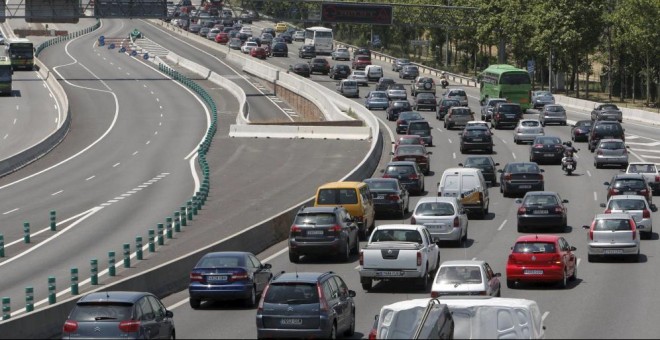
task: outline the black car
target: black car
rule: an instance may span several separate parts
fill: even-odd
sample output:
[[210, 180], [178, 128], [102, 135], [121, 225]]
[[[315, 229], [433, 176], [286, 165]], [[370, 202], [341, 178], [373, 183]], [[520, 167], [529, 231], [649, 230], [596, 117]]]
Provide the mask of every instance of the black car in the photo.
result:
[[315, 46], [311, 45], [304, 45], [299, 48], [298, 57], [301, 58], [315, 58], [316, 56]]
[[351, 72], [350, 66], [343, 64], [334, 64], [330, 69], [328, 74], [330, 78], [335, 79], [347, 79], [349, 75]]
[[581, 120], [572, 125], [571, 126], [571, 137], [572, 141], [577, 142], [579, 141], [584, 142], [588, 142], [588, 136], [593, 126], [593, 122], [590, 120]]
[[268, 33], [272, 35], [274, 38], [277, 35], [274, 28], [270, 27], [266, 28], [263, 28], [261, 32], [262, 34], [264, 33]]
[[349, 260], [351, 254], [357, 254], [359, 250], [358, 225], [345, 208], [338, 206], [334, 207], [304, 207], [299, 210], [295, 217], [291, 227], [288, 241], [289, 247], [289, 258], [292, 263], [298, 263], [301, 255], [328, 255], [333, 259], [338, 259], [344, 262]]
[[496, 171], [500, 173], [500, 191], [503, 195], [505, 197], [515, 194], [523, 194], [530, 191], [544, 191], [544, 178], [543, 174], [544, 170], [539, 168], [538, 164], [533, 162], [515, 162], [513, 163], [508, 163], [504, 168]]
[[398, 113], [398, 117], [394, 119], [396, 119], [396, 133], [405, 133], [408, 129], [408, 125], [410, 121], [417, 120], [424, 120], [423, 116], [417, 111], [404, 111]]
[[588, 146], [590, 151], [593, 152], [601, 139], [620, 139], [625, 142], [625, 131], [619, 122], [615, 121], [596, 121], [593, 126], [588, 136]]
[[562, 199], [558, 193], [546, 191], [532, 191], [526, 193], [524, 197], [515, 201], [521, 205], [517, 211], [517, 228], [518, 232], [524, 232], [531, 228], [538, 229], [553, 229], [559, 232], [565, 231], [567, 224], [567, 210], [564, 204], [569, 203], [568, 200]]
[[649, 204], [649, 206], [652, 202], [652, 190], [642, 174], [617, 174], [608, 182], [604, 182], [604, 185], [607, 186], [607, 199], [609, 200], [611, 196], [618, 195], [637, 195], [644, 196]]
[[285, 42], [290, 44], [291, 43], [293, 42], [293, 39], [291, 34], [286, 32], [282, 33], [280, 33], [277, 37], [284, 39]]
[[353, 299], [356, 294], [354, 290], [349, 290], [343, 279], [338, 275], [332, 272], [319, 273], [313, 272], [294, 272], [279, 274], [271, 281], [259, 304], [256, 315], [257, 338], [298, 338], [303, 337], [333, 339], [343, 335], [349, 337], [354, 334], [356, 321], [356, 307]]
[[434, 112], [437, 106], [437, 101], [436, 97], [434, 93], [424, 92], [419, 92], [413, 99], [414, 104], [413, 105], [414, 110], [420, 110], [423, 108], [429, 109]]
[[368, 186], [373, 198], [374, 208], [377, 214], [392, 213], [397, 214], [400, 218], [404, 218], [405, 214], [409, 211], [409, 193], [399, 182], [397, 178], [371, 178], [363, 180]]
[[399, 78], [406, 79], [414, 79], [418, 77], [419, 75], [419, 70], [417, 66], [413, 65], [404, 65], [399, 71]]
[[468, 151], [477, 150], [481, 150], [487, 153], [491, 154], [493, 151], [493, 144], [492, 135], [490, 131], [487, 127], [479, 125], [465, 127], [463, 131], [459, 132], [460, 140], [460, 149], [461, 153], [465, 153]]
[[391, 101], [386, 111], [386, 116], [389, 121], [393, 121], [397, 119], [400, 113], [404, 111], [411, 111], [412, 109], [410, 103], [406, 100], [395, 100]]
[[424, 174], [415, 161], [394, 161], [387, 164], [385, 169], [380, 171], [383, 172], [383, 178], [397, 178], [403, 187], [410, 192], [419, 195], [423, 194], [425, 190]]
[[376, 85], [376, 91], [386, 91], [391, 84], [395, 84], [395, 80], [391, 78], [381, 77], [378, 81]]
[[451, 107], [460, 106], [461, 106], [459, 101], [457, 100], [446, 99], [442, 99], [438, 105], [438, 109], [436, 113], [436, 119], [440, 120], [444, 120], [444, 116], [446, 115], [448, 111]]
[[301, 76], [308, 77], [310, 77], [311, 71], [309, 65], [306, 63], [296, 63], [298, 64], [290, 65], [289, 68], [289, 72], [292, 72]]
[[330, 65], [326, 58], [314, 58], [313, 59], [309, 61], [309, 62], [311, 73], [320, 73], [324, 75], [328, 75], [330, 71]]
[[492, 186], [497, 184], [496, 174], [497, 172], [497, 168], [500, 164], [494, 161], [491, 156], [468, 156], [463, 163], [459, 163], [458, 165], [466, 168], [475, 168], [480, 169], [484, 177], [485, 181], [490, 182]]
[[274, 43], [271, 49], [270, 55], [274, 57], [274, 56], [278, 56], [287, 57], [288, 55], [288, 47], [286, 43]]
[[549, 136], [537, 136], [532, 143], [530, 151], [530, 162], [543, 163], [551, 163], [560, 164], [564, 154], [564, 145], [559, 137]]
[[518, 122], [523, 117], [523, 113], [522, 109], [520, 105], [516, 103], [497, 103], [493, 110], [491, 121], [491, 126], [495, 128], [495, 129], [499, 129], [504, 126], [510, 126], [514, 129]]
[[153, 294], [146, 292], [120, 291], [101, 291], [88, 294], [79, 299], [65, 321], [62, 331], [62, 338], [78, 337], [83, 338], [119, 338], [128, 339], [161, 338], [174, 339], [176, 333], [173, 321], [173, 313], [165, 308], [164, 304]]

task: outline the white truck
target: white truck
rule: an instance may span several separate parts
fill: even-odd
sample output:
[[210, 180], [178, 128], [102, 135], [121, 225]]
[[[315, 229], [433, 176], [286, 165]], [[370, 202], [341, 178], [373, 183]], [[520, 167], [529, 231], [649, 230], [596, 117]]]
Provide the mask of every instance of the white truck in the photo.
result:
[[642, 174], [654, 193], [660, 192], [660, 173], [655, 163], [637, 162], [630, 162], [626, 170], [626, 174], [636, 174], [634, 173]]
[[434, 279], [432, 274], [436, 271], [440, 263], [440, 252], [438, 247], [434, 242], [426, 227], [419, 225], [396, 224], [398, 225], [379, 225], [373, 231], [366, 246], [360, 252], [360, 267], [359, 271], [361, 283], [364, 290], [370, 290], [374, 280], [414, 280], [420, 288], [426, 290], [430, 279]]

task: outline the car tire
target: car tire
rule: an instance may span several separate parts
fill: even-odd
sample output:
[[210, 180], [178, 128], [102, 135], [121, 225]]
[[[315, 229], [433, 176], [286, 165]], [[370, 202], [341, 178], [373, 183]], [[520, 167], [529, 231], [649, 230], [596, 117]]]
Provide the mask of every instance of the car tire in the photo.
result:
[[355, 310], [352, 310], [352, 314], [351, 323], [348, 329], [344, 332], [344, 336], [349, 337], [353, 336], [355, 332], [355, 323], [356, 318], [355, 314]]
[[291, 263], [299, 263], [300, 259], [299, 255], [293, 252], [289, 251], [289, 259]]
[[361, 285], [363, 289], [363, 290], [367, 291], [371, 289], [372, 287], [372, 283], [373, 283], [372, 279], [368, 278], [365, 278], [361, 279]]
[[562, 279], [563, 280], [559, 281], [559, 288], [563, 289], [567, 288], [567, 282], [568, 280], [566, 270], [564, 270], [563, 273]]
[[257, 302], [257, 300], [256, 295], [257, 297], [256, 291], [256, 287], [253, 287], [251, 291], [251, 293], [249, 297], [244, 300], [244, 303], [246, 307], [251, 308], [255, 306]]
[[366, 241], [367, 239], [368, 234], [367, 227], [363, 228], [365, 229], [359, 230], [358, 231], [358, 237], [360, 241]]
[[488, 154], [493, 154], [493, 148], [489, 148], [486, 150]]
[[190, 307], [193, 309], [196, 309], [200, 308], [201, 303], [201, 299], [192, 298], [192, 296], [189, 300]]
[[428, 265], [427, 263], [426, 270], [426, 271], [423, 277], [418, 279], [418, 280], [417, 284], [419, 289], [423, 290], [424, 292], [428, 289], [429, 277], [428, 269]]
[[595, 256], [590, 254], [588, 254], [588, 262], [595, 262]]
[[651, 240], [652, 238], [653, 232], [651, 231], [648, 232], [640, 233], [640, 238], [647, 240]]
[[359, 255], [359, 239], [356, 239], [355, 242], [355, 244], [351, 251], [352, 253], [357, 255], [358, 253]]
[[348, 262], [350, 259], [350, 252], [351, 250], [349, 242], [347, 242], [344, 247], [339, 249], [340, 254], [339, 254], [341, 262]]
[[506, 283], [507, 281], [507, 288], [512, 289], [516, 288], [515, 281], [511, 280], [507, 280]]
[[574, 268], [574, 272], [573, 273], [569, 278], [570, 281], [575, 281], [577, 278], [577, 269], [578, 271], [577, 262]]

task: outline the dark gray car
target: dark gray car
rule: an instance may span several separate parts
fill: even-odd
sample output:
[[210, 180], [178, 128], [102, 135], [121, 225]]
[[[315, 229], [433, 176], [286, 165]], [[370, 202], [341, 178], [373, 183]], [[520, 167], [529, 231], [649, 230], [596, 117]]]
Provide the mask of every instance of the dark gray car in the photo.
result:
[[102, 291], [88, 294], [79, 299], [64, 324], [62, 337], [66, 339], [73, 338], [97, 338], [146, 339], [155, 338], [174, 339], [176, 334], [173, 319], [173, 313], [165, 308], [162, 302], [153, 294], [146, 292], [116, 291]]
[[419, 76], [419, 70], [417, 66], [413, 65], [406, 65], [400, 69], [399, 72], [399, 78], [406, 79], [414, 79]]
[[370, 178], [363, 181], [368, 185], [373, 198], [374, 206], [376, 213], [395, 213], [402, 219], [409, 210], [409, 193], [399, 182], [397, 178]]
[[399, 71], [405, 66], [411, 64], [411, 61], [409, 59], [405, 58], [397, 58], [392, 64], [392, 71], [398, 72]]
[[622, 122], [622, 111], [614, 104], [599, 104], [592, 110], [591, 115], [591, 121], [606, 120], [612, 120]]

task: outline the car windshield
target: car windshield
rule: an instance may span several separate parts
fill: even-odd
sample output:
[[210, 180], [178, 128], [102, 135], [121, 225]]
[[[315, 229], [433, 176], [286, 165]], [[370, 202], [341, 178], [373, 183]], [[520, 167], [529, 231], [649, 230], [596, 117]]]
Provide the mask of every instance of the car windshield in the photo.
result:
[[523, 203], [524, 206], [535, 206], [542, 205], [540, 206], [553, 205], [558, 205], [559, 203], [557, 199], [554, 195], [531, 195], [526, 197]]
[[305, 304], [319, 304], [319, 298], [318, 291], [316, 284], [308, 283], [271, 283], [264, 298], [264, 303], [277, 304], [286, 304], [290, 305]]
[[614, 184], [614, 188], [624, 188], [641, 189], [645, 189], [646, 185], [643, 179], [618, 179]]
[[464, 283], [469, 284], [475, 284], [482, 283], [482, 278], [481, 271], [480, 267], [476, 266], [441, 266], [437, 275], [436, 279], [436, 283], [445, 284], [460, 284]]
[[544, 242], [519, 242], [514, 246], [513, 253], [555, 253], [556, 251], [554, 243]]
[[331, 213], [299, 213], [296, 217], [293, 224], [299, 225], [297, 224], [310, 225], [320, 225], [335, 224], [336, 222], [335, 215]]
[[371, 181], [371, 179], [368, 183], [370, 190], [398, 190], [396, 182], [387, 180], [375, 180]]
[[471, 113], [469, 109], [463, 108], [459, 108], [461, 109], [454, 109], [451, 111], [452, 115], [457, 116], [470, 115]]
[[608, 208], [614, 210], [644, 210], [646, 207], [645, 200], [641, 199], [611, 199]]
[[344, 188], [337, 188], [335, 189], [321, 189], [319, 192], [318, 199], [317, 203], [321, 205], [330, 205], [353, 204], [357, 204], [358, 200], [357, 196], [356, 189], [350, 188], [342, 189]]
[[398, 147], [396, 152], [397, 154], [414, 155], [424, 155], [425, 151], [423, 147], [412, 145], [403, 145], [399, 147]]
[[603, 149], [610, 150], [614, 150], [625, 149], [625, 144], [622, 142], [614, 141], [610, 141], [612, 142], [602, 142], [600, 143], [598, 148]]
[[210, 268], [233, 267], [245, 267], [245, 260], [244, 256], [238, 255], [224, 255], [222, 256], [205, 256], [197, 263], [196, 268]]
[[626, 219], [599, 219], [594, 226], [594, 231], [627, 231], [631, 230], [630, 220]]
[[453, 205], [447, 202], [428, 202], [424, 203], [420, 203], [415, 210], [414, 215], [423, 216], [451, 216], [455, 214], [455, 210]]
[[441, 106], [459, 106], [460, 104], [460, 102], [455, 100], [443, 100], [441, 104], [443, 105]]
[[657, 171], [656, 166], [653, 164], [631, 164], [628, 169], [628, 172], [635, 173], [656, 173]]
[[411, 174], [415, 173], [413, 166], [407, 165], [391, 165], [393, 166], [388, 166], [385, 172], [385, 174], [393, 176], [407, 176]]
[[72, 312], [69, 318], [81, 322], [87, 321], [91, 322], [98, 321], [122, 321], [131, 319], [132, 315], [133, 303], [111, 302], [100, 301], [98, 302], [90, 302], [78, 303]]
[[576, 124], [576, 126], [583, 127], [591, 127], [593, 125], [592, 121], [578, 121]]
[[453, 90], [455, 91], [450, 91], [448, 94], [448, 96], [455, 96], [466, 97], [466, 93], [462, 90]]
[[402, 112], [399, 117], [400, 119], [405, 120], [423, 119], [423, 117], [417, 112], [413, 111], [409, 111], [407, 112]]
[[414, 230], [407, 230], [390, 229], [386, 230], [376, 230], [372, 236], [370, 241], [375, 242], [392, 241], [405, 242], [422, 243], [422, 237], [418, 231]]
[[552, 94], [548, 91], [537, 91], [536, 94], [536, 96], [552, 96]]
[[540, 123], [539, 121], [532, 120], [530, 121], [521, 121], [520, 124], [521, 126], [526, 127], [537, 127], [541, 124]]
[[467, 166], [491, 166], [491, 163], [488, 158], [482, 157], [469, 157], [471, 158], [467, 158], [464, 164]]
[[553, 137], [537, 137], [534, 142], [534, 144], [553, 145], [561, 144], [561, 140], [559, 138]]
[[617, 106], [612, 104], [607, 104], [609, 105], [603, 105], [601, 106], [601, 110], [618, 110], [618, 108]]

